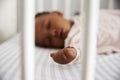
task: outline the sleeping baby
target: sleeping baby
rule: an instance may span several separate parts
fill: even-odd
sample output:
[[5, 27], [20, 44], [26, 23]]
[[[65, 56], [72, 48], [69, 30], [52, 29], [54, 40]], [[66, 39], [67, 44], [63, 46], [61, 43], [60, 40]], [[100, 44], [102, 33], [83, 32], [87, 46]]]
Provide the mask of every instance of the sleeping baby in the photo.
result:
[[[55, 12], [44, 12], [36, 14], [35, 19], [35, 42], [37, 46], [39, 46], [51, 48], [61, 48], [59, 51], [51, 53], [51, 55], [50, 55], [53, 59], [56, 62], [60, 64], [69, 64], [74, 63], [80, 60], [83, 53], [82, 51], [83, 51], [82, 44], [84, 40], [83, 39], [83, 35], [84, 27], [82, 26], [83, 24], [81, 20], [82, 20], [82, 16], [78, 16], [71, 18], [73, 19], [68, 20], [64, 18], [63, 14], [57, 11], [53, 11]], [[120, 52], [120, 16], [116, 14], [110, 12], [104, 11], [100, 11], [99, 15], [99, 19], [97, 37], [97, 46], [96, 44], [97, 49], [97, 53], [100, 54], [108, 54]]]

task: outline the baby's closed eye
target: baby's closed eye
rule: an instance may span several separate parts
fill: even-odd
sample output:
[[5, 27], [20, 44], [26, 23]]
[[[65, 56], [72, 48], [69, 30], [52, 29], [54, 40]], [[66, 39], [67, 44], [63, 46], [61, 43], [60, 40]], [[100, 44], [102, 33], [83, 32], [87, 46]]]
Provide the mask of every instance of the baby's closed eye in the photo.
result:
[[47, 31], [48, 30], [51, 28], [51, 24], [49, 20], [47, 27]]

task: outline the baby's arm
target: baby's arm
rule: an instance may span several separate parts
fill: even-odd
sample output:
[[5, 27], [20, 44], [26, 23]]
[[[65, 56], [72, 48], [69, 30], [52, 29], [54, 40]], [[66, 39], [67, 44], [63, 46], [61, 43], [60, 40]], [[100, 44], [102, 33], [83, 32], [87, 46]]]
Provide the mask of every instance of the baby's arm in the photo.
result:
[[98, 53], [101, 54], [106, 54], [107, 55], [108, 54], [120, 52], [120, 48], [118, 47], [120, 39], [119, 38], [119, 31], [118, 33], [119, 29], [118, 30], [114, 28], [112, 30], [111, 28], [111, 32], [109, 28], [105, 28], [107, 29], [101, 30], [99, 31], [98, 36], [97, 49]]
[[77, 54], [75, 49], [71, 47], [69, 48], [62, 48], [64, 49], [57, 51], [59, 52], [53, 53], [52, 52], [51, 56], [55, 62], [59, 63], [60, 64], [66, 64], [70, 62], [74, 59], [75, 59], [75, 58]]

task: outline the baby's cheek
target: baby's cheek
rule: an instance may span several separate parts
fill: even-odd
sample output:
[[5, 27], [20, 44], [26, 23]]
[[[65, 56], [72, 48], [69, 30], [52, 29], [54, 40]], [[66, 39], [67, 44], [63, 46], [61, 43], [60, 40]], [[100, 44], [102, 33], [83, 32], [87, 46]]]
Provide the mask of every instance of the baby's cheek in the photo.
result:
[[60, 39], [55, 38], [53, 39], [52, 40], [52, 45], [56, 48], [63, 48], [64, 46], [64, 40], [60, 40]]

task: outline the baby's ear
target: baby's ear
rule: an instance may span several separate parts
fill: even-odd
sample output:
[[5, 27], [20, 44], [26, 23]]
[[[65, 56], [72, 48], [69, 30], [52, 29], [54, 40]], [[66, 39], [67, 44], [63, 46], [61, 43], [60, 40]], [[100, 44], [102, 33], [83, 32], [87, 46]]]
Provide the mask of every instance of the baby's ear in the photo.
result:
[[63, 15], [61, 12], [57, 11], [53, 11], [52, 14], [56, 14], [62, 17]]

